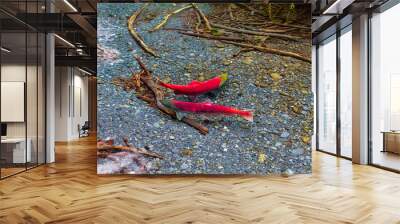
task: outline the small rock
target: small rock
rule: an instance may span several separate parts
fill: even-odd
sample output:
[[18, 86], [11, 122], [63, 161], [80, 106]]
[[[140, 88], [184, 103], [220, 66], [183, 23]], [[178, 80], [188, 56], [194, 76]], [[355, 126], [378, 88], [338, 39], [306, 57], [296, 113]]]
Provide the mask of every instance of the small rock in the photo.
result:
[[310, 136], [304, 136], [302, 137], [301, 138], [301, 139], [304, 143], [309, 144], [311, 139]]
[[260, 163], [264, 163], [266, 159], [266, 155], [264, 153], [260, 152], [258, 155], [258, 162]]
[[283, 177], [289, 177], [294, 175], [294, 171], [290, 169], [286, 169], [282, 174]]
[[245, 64], [250, 65], [253, 61], [254, 60], [250, 57], [246, 57], [241, 61]]
[[193, 152], [193, 150], [188, 148], [189, 149], [184, 149], [181, 151], [181, 155], [184, 156], [192, 156]]
[[282, 133], [280, 137], [283, 138], [288, 138], [290, 135], [290, 133], [286, 131], [282, 132]]
[[292, 106], [292, 111], [295, 113], [299, 114], [301, 111], [301, 107], [297, 106]]
[[304, 154], [304, 149], [302, 148], [298, 148], [291, 151], [292, 154], [298, 156], [296, 155], [300, 155]]
[[183, 163], [180, 168], [184, 170], [190, 167], [189, 166], [189, 165], [185, 163]]
[[225, 59], [224, 61], [223, 59], [223, 64], [227, 66], [228, 65], [232, 64], [232, 61], [227, 59]]
[[282, 78], [280, 74], [278, 73], [272, 73], [270, 74], [271, 78], [275, 81], [278, 81]]

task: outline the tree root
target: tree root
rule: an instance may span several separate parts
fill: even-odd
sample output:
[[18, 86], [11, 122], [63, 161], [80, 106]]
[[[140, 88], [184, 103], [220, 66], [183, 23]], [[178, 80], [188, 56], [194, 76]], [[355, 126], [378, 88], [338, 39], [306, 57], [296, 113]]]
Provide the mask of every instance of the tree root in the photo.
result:
[[279, 38], [297, 41], [298, 39], [299, 41], [300, 37], [293, 36], [285, 34], [277, 33], [269, 33], [256, 31], [248, 30], [237, 28], [227, 26], [220, 24], [212, 23], [210, 24], [214, 27], [232, 31], [242, 33], [253, 35], [262, 36], [266, 36]]
[[174, 11], [166, 15], [160, 23], [153, 28], [149, 30], [149, 32], [153, 32], [160, 29], [166, 24], [168, 20], [171, 16], [176, 14], [186, 9], [192, 8], [194, 6], [192, 5], [187, 5]]
[[252, 48], [259, 51], [269, 53], [276, 54], [284, 56], [286, 56], [298, 59], [306, 62], [311, 63], [311, 59], [300, 54], [291, 52], [283, 51], [277, 49], [273, 49], [249, 44], [235, 42], [231, 41], [227, 41], [221, 40], [222, 42], [239, 46], [248, 48]]
[[200, 15], [196, 10], [196, 16], [197, 22], [195, 26], [195, 31], [198, 32], [199, 32], [199, 28], [201, 24], [201, 19]]
[[192, 4], [194, 8], [203, 20], [205, 24], [206, 28], [207, 31], [211, 31], [212, 29], [212, 28], [209, 21], [202, 11], [198, 7], [195, 3], [192, 3]]
[[205, 34], [197, 33], [190, 32], [180, 31], [181, 34], [186, 35], [198, 37], [210, 39], [220, 40], [237, 41], [246, 41], [246, 39], [242, 38], [231, 37], [223, 36], [217, 36]]
[[128, 25], [128, 30], [130, 31], [131, 35], [142, 49], [148, 53], [156, 57], [158, 57], [158, 56], [155, 51], [146, 45], [146, 44], [136, 31], [134, 27], [134, 23], [135, 23], [137, 18], [147, 6], [149, 4], [147, 3], [145, 4], [144, 4], [142, 8], [138, 10], [129, 18], [127, 23]]

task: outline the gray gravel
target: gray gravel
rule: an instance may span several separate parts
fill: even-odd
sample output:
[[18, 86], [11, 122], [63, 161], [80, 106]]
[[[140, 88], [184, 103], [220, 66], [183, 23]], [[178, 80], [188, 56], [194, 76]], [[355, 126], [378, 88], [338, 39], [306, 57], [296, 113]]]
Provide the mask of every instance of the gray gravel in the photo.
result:
[[[98, 43], [101, 47], [111, 49], [118, 54], [118, 58], [111, 60], [98, 59], [98, 139], [114, 138], [117, 144], [122, 144], [122, 138], [127, 137], [130, 143], [138, 147], [147, 147], [164, 156], [164, 160], [145, 158], [150, 165], [147, 173], [156, 174], [275, 174], [311, 173], [311, 147], [310, 142], [312, 131], [313, 97], [311, 91], [311, 64], [291, 58], [257, 52], [248, 52], [236, 58], [231, 58], [240, 48], [230, 45], [223, 45], [219, 42], [181, 35], [176, 32], [162, 30], [151, 33], [146, 31], [160, 22], [162, 13], [169, 9], [176, 9], [181, 4], [152, 4], [143, 12], [136, 27], [145, 42], [160, 54], [160, 58], [155, 58], [143, 52], [131, 37], [126, 26], [127, 18], [142, 5], [140, 4], [98, 4]], [[254, 123], [250, 123], [238, 117], [226, 117], [213, 119], [209, 122], [203, 121], [210, 131], [208, 135], [202, 135], [196, 130], [161, 113], [135, 97], [135, 92], [126, 92], [110, 82], [117, 77], [128, 77], [131, 69], [139, 71], [139, 67], [132, 55], [138, 55], [156, 77], [176, 83], [186, 83], [201, 76], [208, 78], [226, 71], [230, 76], [229, 81], [217, 95], [209, 98], [215, 103], [246, 109], [251, 109], [255, 111]], [[310, 44], [299, 42], [295, 43], [271, 39], [274, 46], [286, 46], [311, 51]], [[180, 16], [172, 16], [168, 23], [167, 27], [182, 27], [184, 19]], [[278, 72], [282, 78], [278, 81], [271, 80], [270, 71]], [[202, 3], [201, 8], [208, 14], [211, 6]], [[99, 166], [107, 166], [107, 161], [98, 159]], [[103, 169], [99, 169], [99, 173], [107, 173]]]

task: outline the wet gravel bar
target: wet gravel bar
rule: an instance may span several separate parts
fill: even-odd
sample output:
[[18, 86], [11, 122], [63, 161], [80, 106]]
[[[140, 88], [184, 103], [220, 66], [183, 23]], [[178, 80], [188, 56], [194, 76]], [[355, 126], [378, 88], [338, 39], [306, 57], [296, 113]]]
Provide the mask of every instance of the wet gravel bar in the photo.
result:
[[[137, 147], [145, 147], [164, 156], [164, 160], [145, 157], [149, 174], [256, 174], [311, 173], [311, 140], [313, 120], [313, 96], [311, 90], [311, 64], [293, 58], [253, 51], [243, 53], [236, 57], [231, 56], [240, 51], [239, 47], [211, 40], [182, 35], [175, 31], [161, 30], [149, 33], [148, 30], [158, 24], [166, 12], [179, 8], [184, 4], [150, 4], [141, 15], [135, 26], [144, 41], [161, 56], [156, 58], [144, 52], [132, 38], [127, 28], [127, 18], [143, 4], [124, 4], [104, 3], [98, 5], [98, 45], [113, 52], [116, 56], [111, 59], [98, 59], [98, 139], [114, 138], [117, 144], [123, 144], [122, 137], [128, 138], [129, 142]], [[225, 72], [229, 73], [229, 80], [219, 93], [213, 96], [205, 96], [215, 103], [254, 110], [254, 122], [248, 122], [239, 117], [213, 118], [209, 121], [198, 119], [209, 128], [209, 134], [203, 136], [197, 130], [162, 113], [136, 97], [134, 91], [126, 92], [120, 87], [111, 83], [115, 77], [130, 77], [131, 70], [141, 71], [133, 55], [139, 56], [151, 71], [153, 76], [172, 83], [185, 84], [195, 79], [203, 80]], [[299, 42], [270, 39], [272, 46], [282, 49], [299, 49], [310, 52], [311, 44], [306, 41]], [[169, 19], [167, 27], [181, 27], [185, 25], [186, 11]], [[108, 161], [102, 158], [98, 158], [98, 173], [107, 173]], [[198, 4], [207, 16], [211, 12], [213, 5]], [[137, 169], [137, 165], [124, 161], [124, 170]], [[178, 98], [188, 100], [182, 95]]]

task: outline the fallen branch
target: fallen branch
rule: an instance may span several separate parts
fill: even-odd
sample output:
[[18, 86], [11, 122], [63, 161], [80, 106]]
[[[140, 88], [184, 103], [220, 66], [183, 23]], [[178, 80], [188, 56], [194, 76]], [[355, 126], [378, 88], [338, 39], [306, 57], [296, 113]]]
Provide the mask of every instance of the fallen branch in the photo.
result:
[[124, 139], [124, 141], [126, 145], [114, 145], [106, 143], [100, 142], [98, 142], [97, 147], [98, 151], [102, 157], [103, 155], [104, 157], [104, 151], [108, 152], [115, 151], [125, 151], [140, 154], [155, 158], [164, 159], [162, 158], [164, 157], [157, 153], [149, 151], [149, 150], [142, 148], [137, 148], [132, 146], [128, 144], [126, 139]]
[[256, 31], [248, 30], [237, 28], [227, 26], [220, 24], [212, 23], [210, 24], [214, 27], [232, 31], [242, 33], [253, 35], [262, 36], [276, 37], [279, 38], [287, 39], [296, 41], [300, 39], [300, 37], [293, 36], [285, 34], [275, 33], [269, 33]]
[[192, 3], [192, 4], [194, 8], [199, 14], [200, 16], [203, 20], [205, 24], [207, 30], [210, 31], [212, 30], [212, 28], [210, 24], [210, 23], [207, 18], [197, 5], [194, 3]]
[[[152, 91], [155, 97], [155, 104], [158, 109], [176, 119], [177, 119], [177, 116], [175, 111], [168, 108], [164, 106], [161, 102], [163, 100], [164, 96], [162, 92], [158, 89], [159, 86], [153, 80], [150, 73], [146, 67], [138, 57], [135, 57], [135, 58], [140, 66], [144, 72], [145, 75], [142, 75], [140, 78], [143, 83]], [[209, 129], [191, 118], [185, 117], [180, 120], [198, 130], [202, 134], [207, 134]]]
[[287, 27], [291, 28], [304, 29], [310, 30], [312, 28], [308, 26], [304, 26], [292, 24], [283, 23], [271, 22], [265, 22], [265, 24], [275, 25], [280, 26]]
[[254, 7], [249, 6], [249, 4], [245, 3], [238, 3], [236, 4], [246, 9], [252, 13], [254, 13], [260, 15], [264, 17], [269, 17], [263, 12], [258, 10], [253, 8]]
[[228, 9], [229, 16], [231, 20], [235, 20], [235, 18], [234, 18], [231, 6], [231, 4], [229, 4]]
[[166, 24], [168, 20], [171, 16], [176, 14], [186, 9], [192, 8], [194, 6], [192, 5], [187, 5], [170, 13], [165, 16], [164, 17], [162, 21], [157, 25], [153, 28], [149, 30], [149, 32], [153, 32], [160, 29], [161, 28]]
[[254, 51], [254, 48], [241, 48], [240, 50], [232, 55], [233, 59], [234, 57], [238, 57], [241, 53], [249, 52], [250, 51]]
[[199, 32], [199, 28], [201, 24], [201, 19], [200, 15], [196, 10], [196, 16], [197, 22], [195, 26], [196, 33], [197, 32]]
[[[281, 23], [269, 21], [265, 21], [267, 22], [246, 22], [246, 24], [251, 25], [269, 25], [267, 24], [274, 25], [288, 27], [300, 29], [308, 29], [309, 31], [310, 27], [308, 26], [297, 25], [293, 24]], [[268, 17], [268, 15], [258, 10], [253, 8], [247, 4], [243, 3], [238, 3], [236, 4], [244, 8], [253, 13], [255, 13], [259, 15], [264, 17]]]
[[180, 31], [181, 34], [186, 35], [198, 37], [210, 39], [220, 40], [237, 41], [246, 41], [246, 39], [242, 38], [231, 37], [223, 36], [217, 36], [205, 34], [190, 32]]
[[292, 29], [295, 29], [293, 28], [289, 28], [291, 29], [286, 28], [284, 29], [272, 29], [260, 28], [256, 29], [253, 27], [246, 25], [240, 25], [240, 27], [242, 27], [250, 31], [262, 32], [271, 33], [286, 33]]
[[138, 44], [140, 46], [148, 53], [156, 57], [158, 57], [154, 50], [147, 46], [146, 44], [139, 35], [136, 31], [134, 27], [134, 24], [137, 18], [142, 12], [148, 4], [147, 2], [146, 4], [144, 4], [142, 8], [136, 11], [128, 20], [128, 30], [129, 30], [131, 35], [135, 40]]
[[311, 63], [311, 59], [297, 53], [289, 52], [276, 49], [268, 48], [259, 46], [251, 45], [252, 44], [239, 43], [231, 41], [223, 41], [222, 39], [222, 42], [239, 46], [248, 48], [252, 48], [259, 51], [269, 53], [276, 54], [284, 56], [292, 57], [306, 62]]

